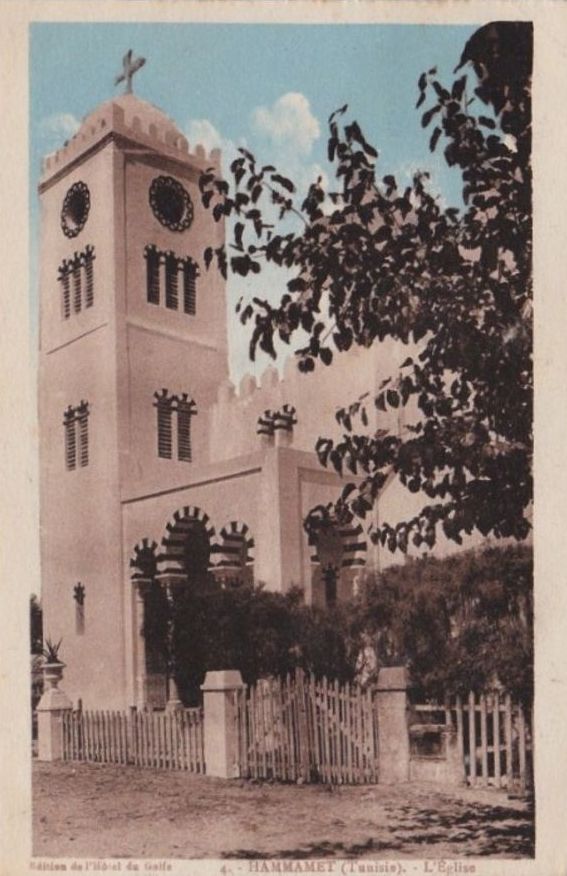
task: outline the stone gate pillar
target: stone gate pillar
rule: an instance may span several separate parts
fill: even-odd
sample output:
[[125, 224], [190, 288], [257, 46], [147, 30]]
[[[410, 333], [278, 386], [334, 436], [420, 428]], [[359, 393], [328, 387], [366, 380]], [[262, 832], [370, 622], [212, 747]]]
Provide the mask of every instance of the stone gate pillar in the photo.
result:
[[204, 752], [207, 775], [225, 778], [238, 778], [240, 774], [239, 755], [239, 736], [237, 718], [237, 694], [246, 687], [238, 670], [209, 671], [201, 688], [204, 695]]
[[380, 783], [389, 784], [408, 781], [410, 776], [410, 756], [407, 689], [409, 685], [407, 668], [403, 667], [384, 667], [379, 670], [376, 698], [378, 729], [379, 768], [378, 779]]
[[49, 665], [45, 671], [47, 687], [40, 700], [37, 707], [38, 725], [38, 761], [55, 761], [63, 759], [63, 716], [72, 710], [72, 703], [64, 692], [57, 686], [62, 673], [63, 664], [58, 664], [59, 670], [51, 673]]

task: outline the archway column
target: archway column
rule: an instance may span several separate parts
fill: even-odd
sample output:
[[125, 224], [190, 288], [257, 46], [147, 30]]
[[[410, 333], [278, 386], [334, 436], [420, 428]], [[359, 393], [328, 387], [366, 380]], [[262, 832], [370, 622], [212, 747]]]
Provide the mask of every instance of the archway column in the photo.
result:
[[134, 613], [135, 633], [134, 637], [135, 657], [134, 669], [135, 673], [135, 691], [136, 703], [140, 706], [146, 705], [147, 694], [146, 687], [147, 675], [146, 652], [146, 645], [143, 630], [145, 619], [145, 597], [149, 592], [153, 582], [152, 578], [141, 573], [134, 573], [131, 578], [134, 589]]
[[186, 572], [180, 569], [168, 568], [157, 574], [155, 580], [163, 589], [168, 600], [169, 610], [167, 628], [167, 694], [166, 711], [175, 711], [183, 709], [175, 676], [176, 667], [175, 660], [173, 634], [174, 634], [173, 617], [174, 593], [176, 589], [187, 587], [188, 577]]

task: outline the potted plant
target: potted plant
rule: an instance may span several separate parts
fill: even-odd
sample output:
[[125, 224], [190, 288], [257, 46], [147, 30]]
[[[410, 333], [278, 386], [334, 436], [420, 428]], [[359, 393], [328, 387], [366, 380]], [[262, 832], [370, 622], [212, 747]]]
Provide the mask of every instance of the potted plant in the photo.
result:
[[46, 638], [45, 645], [41, 652], [45, 661], [43, 667], [45, 679], [54, 690], [62, 677], [63, 670], [65, 665], [59, 658], [59, 651], [62, 640], [61, 638], [57, 643], [53, 643], [50, 638]]

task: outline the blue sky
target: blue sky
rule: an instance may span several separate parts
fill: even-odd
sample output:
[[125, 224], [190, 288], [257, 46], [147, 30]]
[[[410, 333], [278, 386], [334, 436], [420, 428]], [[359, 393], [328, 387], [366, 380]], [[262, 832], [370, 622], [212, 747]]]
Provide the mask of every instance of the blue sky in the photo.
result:
[[[382, 176], [391, 172], [403, 178], [418, 168], [430, 170], [434, 185], [446, 201], [459, 205], [460, 175], [427, 149], [430, 132], [421, 129], [421, 112], [415, 110], [419, 73], [436, 65], [442, 78], [449, 81], [465, 42], [478, 26], [393, 25], [125, 24], [33, 24], [30, 30], [30, 142], [32, 273], [32, 315], [37, 312], [36, 254], [38, 225], [37, 186], [41, 156], [57, 148], [73, 134], [81, 118], [121, 89], [113, 87], [114, 76], [120, 71], [122, 55], [129, 47], [148, 61], [135, 78], [135, 93], [164, 110], [192, 142], [221, 147], [228, 155], [237, 145], [246, 144], [263, 161], [272, 163], [306, 187], [321, 171], [327, 179], [332, 174], [326, 160], [326, 123], [331, 111], [348, 102], [350, 118], [358, 120], [367, 138], [380, 151], [379, 170]], [[231, 369], [236, 380], [248, 368], [246, 332], [231, 325]], [[229, 313], [242, 289], [235, 283], [229, 289]], [[284, 278], [270, 275], [270, 284], [284, 283]], [[35, 334], [37, 321], [34, 315], [31, 332]]]

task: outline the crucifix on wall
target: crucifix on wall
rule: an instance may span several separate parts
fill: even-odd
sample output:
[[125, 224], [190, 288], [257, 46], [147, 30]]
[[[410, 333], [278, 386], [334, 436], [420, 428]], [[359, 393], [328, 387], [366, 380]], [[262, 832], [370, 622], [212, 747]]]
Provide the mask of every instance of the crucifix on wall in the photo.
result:
[[77, 635], [81, 635], [84, 633], [85, 619], [85, 588], [80, 582], [75, 585], [73, 593], [76, 605], [75, 614], [75, 628]]

